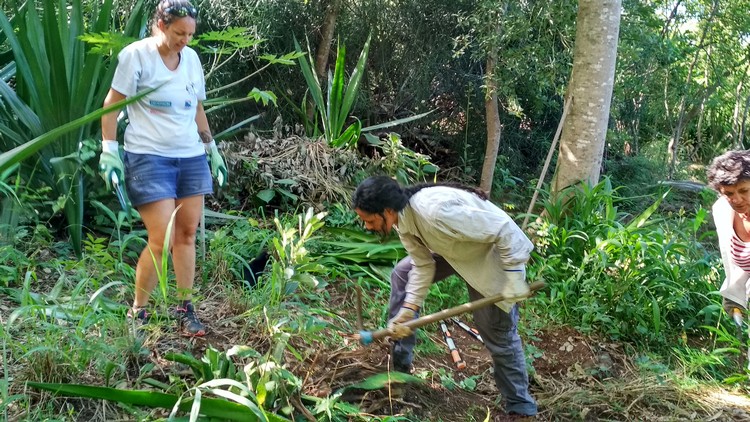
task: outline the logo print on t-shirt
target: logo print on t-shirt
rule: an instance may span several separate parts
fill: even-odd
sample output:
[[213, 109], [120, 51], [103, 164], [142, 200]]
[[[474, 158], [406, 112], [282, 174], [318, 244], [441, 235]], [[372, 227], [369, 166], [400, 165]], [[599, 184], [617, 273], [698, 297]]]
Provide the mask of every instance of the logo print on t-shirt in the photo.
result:
[[190, 100], [186, 100], [184, 104], [184, 106], [187, 110], [188, 109], [192, 107], [192, 104]]
[[172, 104], [171, 101], [150, 100], [149, 100], [149, 104], [153, 107], [171, 107]]

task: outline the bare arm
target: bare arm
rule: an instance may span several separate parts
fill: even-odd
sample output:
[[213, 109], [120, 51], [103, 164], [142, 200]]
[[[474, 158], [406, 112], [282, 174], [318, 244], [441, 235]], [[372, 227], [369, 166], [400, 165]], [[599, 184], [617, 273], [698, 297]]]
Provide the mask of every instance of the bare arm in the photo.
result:
[[198, 102], [195, 120], [197, 124], [199, 135], [203, 143], [210, 143], [213, 139], [203, 104], [202, 102]]
[[[116, 140], [117, 126], [117, 116], [120, 111], [114, 111], [104, 115], [101, 120], [102, 134], [102, 140]], [[103, 106], [106, 107], [111, 105], [126, 98], [125, 95], [113, 89], [110, 89], [104, 101]]]

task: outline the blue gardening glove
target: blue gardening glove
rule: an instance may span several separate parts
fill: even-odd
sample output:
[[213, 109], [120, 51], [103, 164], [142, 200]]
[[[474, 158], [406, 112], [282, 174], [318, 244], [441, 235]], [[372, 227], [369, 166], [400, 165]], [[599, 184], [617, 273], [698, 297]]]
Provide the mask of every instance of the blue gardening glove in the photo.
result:
[[124, 165], [120, 155], [118, 142], [113, 140], [103, 140], [102, 145], [102, 151], [99, 162], [99, 171], [101, 176], [104, 180], [108, 189], [112, 189], [111, 181], [113, 173], [117, 176], [117, 180], [121, 181], [124, 180]]
[[388, 323], [388, 328], [391, 332], [391, 338], [398, 340], [407, 337], [413, 334], [413, 331], [409, 328], [401, 325], [417, 318], [418, 307], [411, 304], [404, 304], [399, 311]]
[[228, 173], [226, 165], [220, 153], [214, 140], [209, 143], [204, 143], [204, 146], [210, 166], [212, 175], [217, 181], [219, 187], [223, 187], [226, 184]]

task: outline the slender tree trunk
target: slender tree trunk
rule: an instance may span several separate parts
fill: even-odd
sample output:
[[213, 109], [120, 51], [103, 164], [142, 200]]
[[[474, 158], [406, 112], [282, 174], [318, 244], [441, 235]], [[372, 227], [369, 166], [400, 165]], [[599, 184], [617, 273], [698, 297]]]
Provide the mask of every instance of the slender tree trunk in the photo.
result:
[[568, 90], [572, 97], [570, 113], [563, 126], [558, 160], [551, 191], [556, 194], [567, 187], [581, 182], [591, 184], [597, 183], [599, 179], [611, 104], [619, 31], [621, 8], [621, 0], [580, 0], [577, 18], [573, 68]]
[[740, 114], [743, 110], [743, 102], [744, 100], [742, 94], [746, 77], [750, 68], [750, 63], [748, 63], [736, 88], [735, 93], [735, 106], [733, 111], [732, 124], [732, 144], [734, 148], [738, 148], [741, 144], [740, 139], [740, 127], [744, 120], [744, 115], [740, 118]]
[[[707, 97], [703, 96], [701, 101], [699, 105], [698, 115], [698, 119], [696, 131], [696, 138], [695, 153], [700, 150], [701, 145], [703, 140], [702, 132], [705, 115], [705, 106]], [[705, 67], [704, 72], [704, 90], [707, 88], [710, 76], [709, 69]], [[707, 49], [707, 56], [710, 57], [712, 50], [710, 45]]]
[[641, 111], [643, 102], [646, 96], [641, 92], [638, 97], [633, 99], [633, 105], [635, 116], [631, 124], [631, 135], [633, 143], [631, 150], [632, 155], [639, 155], [639, 135], [640, 131]]
[[739, 140], [740, 116], [742, 105], [743, 100], [741, 96], [744, 81], [740, 81], [737, 86], [735, 90], [735, 104], [733, 112], [732, 121], [732, 125], [731, 129], [732, 133], [732, 144], [735, 149], [739, 145], [738, 140]]
[[744, 110], [739, 132], [738, 140], [737, 144], [737, 148], [741, 148], [744, 149], [744, 135], [746, 128], [746, 124], [749, 108], [750, 110], [750, 95], [746, 97], [744, 106]]
[[[319, 84], [322, 84], [326, 80], [328, 61], [336, 23], [341, 4], [341, 0], [331, 0], [324, 2], [326, 10], [324, 19], [320, 29], [320, 39], [316, 50], [315, 65], [315, 72], [319, 79]], [[314, 119], [315, 107], [312, 98], [308, 98], [307, 112], [308, 121]]]
[[675, 19], [678, 13], [679, 7], [683, 0], [677, 0], [670, 14], [666, 20], [664, 24], [663, 28], [661, 32], [661, 38], [665, 38], [669, 31], [670, 25]]
[[502, 131], [500, 119], [497, 91], [497, 83], [494, 78], [494, 72], [496, 64], [497, 50], [491, 52], [487, 60], [486, 75], [486, 97], [485, 101], [487, 140], [485, 156], [482, 168], [480, 183], [480, 188], [490, 194], [492, 188], [495, 166], [498, 154]]
[[[485, 153], [480, 180], [480, 188], [490, 194], [492, 189], [494, 174], [502, 133], [502, 126], [500, 120], [500, 113], [498, 99], [498, 83], [495, 75], [495, 71], [499, 54], [498, 47], [496, 42], [492, 42], [487, 57], [485, 75], [485, 106], [486, 120], [487, 140]], [[497, 16], [505, 16], [507, 12], [508, 2], [506, 1], [502, 5]], [[499, 37], [501, 29], [499, 24], [493, 24], [495, 35]]]
[[[672, 136], [668, 145], [668, 156], [670, 157], [668, 178], [672, 180], [676, 166], [680, 140], [686, 125], [690, 119], [687, 116], [688, 99], [687, 98], [688, 94], [684, 94], [680, 99], [678, 117]], [[718, 10], [719, 0], [714, 0], [710, 14], [705, 25], [699, 41], [698, 46], [702, 46], [710, 30], [712, 21]], [[697, 48], [693, 60], [690, 65], [685, 85], [687, 88], [691, 85], [694, 70], [700, 56], [701, 49]], [[704, 90], [708, 94], [709, 90]], [[706, 94], [702, 98], [707, 98]]]

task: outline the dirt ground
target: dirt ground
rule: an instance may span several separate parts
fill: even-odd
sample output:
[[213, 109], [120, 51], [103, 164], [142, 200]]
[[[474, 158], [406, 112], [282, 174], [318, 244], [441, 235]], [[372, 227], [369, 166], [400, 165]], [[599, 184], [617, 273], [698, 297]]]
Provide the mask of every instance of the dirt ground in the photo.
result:
[[[444, 351], [428, 355], [416, 354], [413, 374], [424, 379], [423, 384], [395, 385], [378, 390], [348, 389], [341, 399], [357, 405], [364, 414], [375, 416], [401, 415], [410, 421], [489, 421], [500, 422], [522, 420], [548, 421], [571, 420], [664, 420], [750, 421], [750, 403], [744, 390], [733, 393], [725, 389], [686, 395], [664, 383], [649, 378], [638, 385], [632, 360], [618, 344], [584, 335], [569, 327], [549, 327], [524, 336], [528, 358], [532, 360], [531, 391], [540, 404], [540, 414], [533, 418], [520, 419], [504, 413], [493, 379], [491, 360], [483, 345], [456, 325], [449, 323], [449, 327], [466, 366], [462, 371], [455, 367], [437, 326], [426, 330], [433, 342]], [[289, 344], [306, 356], [303, 362], [289, 355], [287, 368], [303, 381], [301, 393], [322, 398], [376, 374], [390, 372], [389, 344], [381, 342], [366, 347], [349, 338], [336, 345], [329, 340], [310, 344], [299, 338], [292, 338]], [[190, 352], [199, 359], [209, 345], [221, 351], [242, 343], [264, 353], [270, 346], [267, 334], [261, 334], [262, 327], [248, 327], [240, 316], [244, 310], [241, 303], [227, 298], [226, 291], [218, 289], [200, 302], [201, 318], [209, 324], [210, 332], [203, 338], [184, 338], [167, 328], [153, 332], [146, 343], [150, 353], [144, 361], [154, 363], [166, 382], [170, 373], [179, 372], [180, 376], [190, 376], [190, 372], [165, 359], [167, 352]], [[353, 312], [350, 294], [331, 292], [334, 313]], [[17, 304], [6, 297], [0, 297], [0, 309], [4, 323]], [[97, 383], [96, 373], [83, 377], [93, 384]], [[722, 400], [712, 402], [707, 396], [716, 395]], [[140, 367], [133, 366], [132, 375], [137, 377]], [[632, 384], [622, 383], [625, 379], [634, 379]], [[294, 420], [306, 420], [301, 415]], [[614, 403], [627, 403], [623, 407]]]

